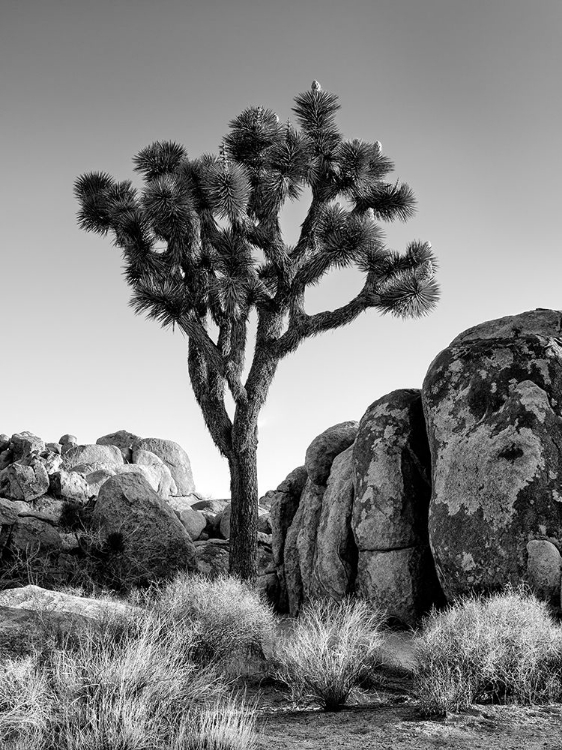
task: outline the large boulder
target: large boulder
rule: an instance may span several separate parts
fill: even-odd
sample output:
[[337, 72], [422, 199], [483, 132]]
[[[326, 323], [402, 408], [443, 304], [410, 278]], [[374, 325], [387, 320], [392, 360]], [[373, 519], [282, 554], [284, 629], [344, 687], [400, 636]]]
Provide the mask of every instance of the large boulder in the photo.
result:
[[112, 476], [116, 475], [116, 469], [107, 467], [109, 468], [100, 468], [87, 473], [84, 475], [88, 486], [88, 498], [97, 497], [97, 496], [102, 485]]
[[[281, 505], [287, 503], [287, 519], [281, 523], [284, 527], [292, 514], [292, 521], [285, 534], [285, 541], [281, 551], [282, 540], [284, 533], [280, 523], [283, 512], [280, 506], [273, 511], [271, 522], [277, 572], [280, 583], [280, 608], [287, 606], [291, 615], [296, 615], [304, 602], [313, 595], [311, 583], [315, 557], [317, 536], [323, 497], [331, 468], [335, 458], [352, 444], [357, 433], [357, 422], [349, 421], [332, 426], [316, 437], [307, 448], [304, 468], [300, 467], [289, 475], [279, 487], [280, 491], [292, 497], [281, 501]], [[294, 513], [296, 494], [300, 494], [298, 505]]]
[[64, 470], [60, 470], [50, 475], [50, 484], [49, 489], [55, 498], [69, 500], [82, 504], [88, 501], [90, 494], [90, 489], [87, 481], [84, 476], [76, 472], [69, 472]]
[[134, 443], [132, 449], [132, 454], [133, 462], [136, 462], [138, 452], [142, 450], [151, 452], [160, 458], [169, 469], [176, 486], [176, 491], [178, 495], [187, 495], [191, 493], [195, 490], [189, 457], [182, 447], [173, 441], [156, 438], [143, 438]]
[[311, 595], [315, 598], [330, 598], [340, 601], [351, 592], [354, 584], [357, 561], [357, 549], [354, 541], [350, 523], [354, 497], [353, 474], [353, 444], [334, 459], [328, 480], [326, 491], [323, 495], [317, 534], [311, 582]]
[[96, 444], [101, 445], [112, 445], [118, 447], [122, 454], [125, 462], [130, 462], [132, 458], [132, 447], [135, 442], [141, 439], [140, 437], [125, 430], [119, 430], [119, 431], [102, 436], [96, 440]]
[[271, 526], [273, 559], [277, 566], [282, 566], [284, 559], [284, 547], [286, 535], [297, 511], [302, 492], [306, 483], [307, 475], [305, 467], [301, 466], [293, 470], [275, 491], [270, 491], [270, 522]]
[[560, 488], [562, 461], [560, 438], [562, 431], [562, 371], [561, 312], [552, 310], [537, 310], [486, 322], [459, 335], [432, 363], [423, 384], [423, 402], [432, 457], [433, 487], [429, 513], [429, 537], [440, 581], [448, 599], [473, 591], [497, 590], [509, 583], [516, 585], [527, 577], [527, 543], [533, 540], [548, 539], [559, 547], [562, 542], [562, 495]]
[[50, 524], [57, 526], [60, 522], [65, 504], [63, 500], [57, 499], [49, 495], [45, 495], [31, 502], [27, 502], [19, 500], [11, 501], [11, 504], [18, 514], [18, 518], [36, 518], [42, 521], [46, 521]]
[[277, 572], [280, 580], [281, 592], [280, 607], [284, 604], [291, 616], [296, 616], [300, 610], [303, 600], [303, 584], [300, 565], [299, 552], [297, 543], [304, 513], [304, 508], [301, 502], [298, 507], [286, 534], [283, 552], [283, 564], [277, 567]]
[[64, 462], [67, 469], [74, 468], [81, 465], [98, 465], [98, 468], [103, 467], [111, 467], [115, 468], [124, 464], [123, 456], [119, 448], [113, 445], [84, 444], [86, 445], [73, 445], [64, 452]]
[[125, 464], [116, 468], [115, 473], [120, 474], [135, 473], [143, 476], [154, 491], [158, 493], [158, 489], [160, 485], [160, 473], [152, 466], [133, 464]]
[[430, 453], [425, 429], [420, 390], [400, 389], [384, 396], [371, 404], [361, 419], [353, 451], [355, 494], [351, 524], [358, 552], [356, 590], [360, 595], [407, 624], [412, 624], [435, 603], [440, 602], [441, 594], [428, 545], [427, 518], [431, 491], [430, 476]]
[[10, 526], [14, 524], [18, 516], [18, 509], [14, 502], [8, 499], [0, 497], [0, 526]]
[[158, 485], [157, 492], [163, 497], [168, 497], [171, 495], [178, 495], [177, 487], [170, 470], [166, 464], [155, 454], [147, 450], [139, 449], [135, 452], [134, 459], [134, 465], [148, 466], [158, 474]]
[[33, 453], [40, 453], [45, 450], [45, 444], [42, 439], [30, 432], [24, 431], [25, 432], [13, 434], [10, 440], [10, 448], [12, 451], [12, 462], [20, 461]]
[[316, 484], [309, 479], [304, 488], [299, 507], [299, 512], [302, 508], [302, 514], [296, 514], [293, 523], [298, 520], [299, 524], [296, 540], [296, 544], [304, 602], [309, 600], [313, 594], [311, 586], [316, 544], [317, 533], [325, 490], [325, 486]]
[[114, 475], [101, 486], [92, 516], [92, 525], [99, 529], [105, 541], [105, 548], [108, 552], [108, 562], [116, 577], [121, 579], [129, 585], [173, 577], [177, 571], [195, 568], [195, 552], [192, 540], [172, 509], [150, 486], [144, 477], [136, 473]]
[[0, 494], [11, 499], [31, 501], [45, 494], [49, 488], [49, 477], [41, 459], [31, 454], [21, 462], [11, 464], [0, 472]]
[[353, 443], [357, 433], [358, 423], [354, 421], [349, 421], [332, 426], [316, 437], [309, 446], [306, 452], [305, 463], [308, 479], [318, 485], [325, 485], [327, 481], [334, 458]]
[[11, 528], [11, 532], [9, 540], [9, 545], [11, 552], [21, 557], [22, 555], [27, 558], [57, 553], [61, 550], [62, 544], [60, 534], [51, 522], [32, 516], [24, 516], [20, 515], [15, 523]]

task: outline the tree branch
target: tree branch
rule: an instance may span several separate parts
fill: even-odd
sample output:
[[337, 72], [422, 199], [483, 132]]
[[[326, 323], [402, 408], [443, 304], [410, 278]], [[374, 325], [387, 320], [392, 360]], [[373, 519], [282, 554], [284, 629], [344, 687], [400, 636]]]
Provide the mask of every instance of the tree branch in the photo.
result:
[[224, 405], [224, 389], [225, 381], [209, 363], [193, 338], [190, 338], [188, 344], [188, 370], [194, 394], [203, 414], [205, 423], [214, 442], [223, 456], [229, 457], [232, 453], [232, 423]]
[[185, 315], [178, 323], [180, 327], [187, 336], [196, 343], [199, 349], [205, 353], [205, 357], [221, 376], [226, 377], [226, 362], [219, 349], [209, 336], [202, 323], [198, 320], [191, 316]]
[[377, 304], [379, 298], [372, 290], [372, 282], [368, 277], [362, 290], [352, 300], [341, 307], [331, 311], [326, 311], [310, 316], [300, 310], [298, 314], [293, 316], [287, 330], [271, 347], [273, 355], [280, 358], [295, 350], [304, 339], [321, 333], [328, 330], [332, 330], [348, 324], [357, 318], [364, 310]]

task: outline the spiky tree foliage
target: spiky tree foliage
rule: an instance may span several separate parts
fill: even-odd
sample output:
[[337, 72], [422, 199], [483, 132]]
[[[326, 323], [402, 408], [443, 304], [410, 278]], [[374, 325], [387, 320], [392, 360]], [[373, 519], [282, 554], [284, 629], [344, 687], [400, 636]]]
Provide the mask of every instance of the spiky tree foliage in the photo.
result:
[[[310, 337], [348, 324], [369, 307], [401, 317], [418, 317], [432, 310], [439, 296], [434, 274], [436, 265], [429, 243], [413, 241], [402, 255], [385, 248], [380, 223], [407, 219], [414, 212], [415, 198], [408, 185], [385, 181], [394, 166], [377, 143], [344, 139], [335, 122], [338, 97], [322, 90], [315, 80], [311, 90], [296, 96], [293, 110], [299, 127], [281, 123], [273, 111], [259, 107], [248, 108], [232, 121], [218, 154], [190, 159], [182, 146], [172, 142], [154, 142], [134, 158], [135, 169], [145, 180], [139, 191], [129, 181], [117, 182], [105, 173], [88, 173], [76, 179], [75, 193], [80, 205], [78, 220], [83, 229], [105, 235], [110, 231], [123, 254], [125, 277], [132, 290], [131, 304], [136, 313], [145, 313], [165, 327], [176, 326], [188, 337], [188, 368], [193, 390], [214, 443], [229, 462], [231, 478], [231, 571], [243, 578], [255, 578], [257, 550], [257, 420], [280, 360]], [[305, 292], [332, 269], [355, 267], [365, 276], [362, 290], [342, 307], [310, 315], [305, 310]], [[298, 199], [304, 187], [310, 188], [312, 198], [295, 247], [285, 244], [280, 227], [279, 212], [287, 199]], [[248, 324], [251, 311], [257, 314], [256, 340], [248, 370], [245, 366]], [[224, 402], [228, 390], [235, 404], [230, 414]]]

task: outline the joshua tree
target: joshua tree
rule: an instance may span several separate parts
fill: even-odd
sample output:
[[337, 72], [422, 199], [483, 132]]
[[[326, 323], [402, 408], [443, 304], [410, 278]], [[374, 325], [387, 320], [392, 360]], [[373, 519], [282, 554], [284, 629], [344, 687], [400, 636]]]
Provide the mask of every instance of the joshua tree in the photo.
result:
[[[230, 571], [249, 580], [256, 576], [257, 540], [257, 421], [279, 362], [306, 339], [347, 324], [369, 307], [401, 317], [418, 317], [432, 310], [438, 299], [434, 257], [429, 242], [411, 241], [403, 255], [385, 248], [380, 223], [412, 216], [416, 199], [408, 185], [383, 181], [395, 166], [382, 152], [381, 144], [344, 139], [335, 125], [338, 96], [325, 92], [315, 80], [310, 90], [295, 97], [293, 110], [299, 127], [280, 123], [276, 113], [262, 107], [249, 107], [231, 122], [217, 154], [190, 159], [181, 144], [157, 141], [134, 156], [135, 169], [146, 182], [139, 192], [130, 181], [117, 182], [104, 172], [88, 173], [76, 179], [75, 193], [80, 205], [78, 220], [83, 229], [104, 235], [111, 231], [123, 254], [126, 280], [132, 289], [131, 307], [166, 326], [176, 326], [188, 337], [188, 368], [193, 390], [214, 443], [230, 465], [232, 507]], [[354, 266], [365, 276], [362, 291], [340, 308], [309, 315], [305, 309], [305, 291], [333, 269]], [[278, 215], [286, 199], [296, 200], [307, 186], [312, 197], [295, 247], [284, 243]], [[244, 367], [251, 311], [257, 315], [255, 343], [248, 369]], [[225, 401], [227, 388], [235, 404], [229, 414]]]

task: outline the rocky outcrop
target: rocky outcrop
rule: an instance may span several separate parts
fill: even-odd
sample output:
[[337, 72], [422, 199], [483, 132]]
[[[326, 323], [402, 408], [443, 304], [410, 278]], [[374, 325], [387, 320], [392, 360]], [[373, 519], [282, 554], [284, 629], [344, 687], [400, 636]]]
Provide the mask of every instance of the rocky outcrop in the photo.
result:
[[[414, 625], [430, 606], [469, 592], [489, 592], [526, 581], [541, 598], [560, 606], [562, 554], [562, 312], [538, 310], [481, 324], [460, 334], [432, 363], [421, 390], [396, 390], [373, 402], [359, 423], [345, 422], [326, 430], [309, 444], [304, 464], [262, 497], [259, 518], [259, 587], [281, 610], [296, 614], [309, 598], [360, 595], [406, 625]], [[195, 493], [189, 460], [181, 447], [171, 441], [139, 437], [123, 430], [100, 437], [95, 445], [78, 445], [75, 436], [64, 435], [58, 443], [46, 443], [33, 434], [0, 435], [0, 548], [3, 570], [13, 571], [20, 560], [28, 568], [37, 561], [54, 565], [61, 576], [77, 560], [94, 560], [100, 573], [117, 568], [134, 580], [162, 577], [185, 565], [213, 576], [228, 570], [229, 500], [207, 500]]]
[[[312, 442], [307, 452], [307, 464], [316, 479], [326, 481], [321, 485], [308, 478], [299, 499], [273, 495], [271, 517], [274, 560], [279, 581], [280, 605], [295, 615], [306, 599], [327, 597], [339, 600], [350, 594], [359, 594], [404, 624], [412, 625], [434, 604], [443, 601], [428, 543], [427, 521], [430, 492], [430, 458], [419, 391], [401, 390], [387, 395], [371, 405], [359, 423], [344, 423], [326, 431]], [[290, 524], [288, 529], [282, 511], [289, 507]]]
[[415, 623], [441, 596], [429, 547], [427, 524], [429, 501], [431, 492], [430, 473], [430, 456], [423, 415], [420, 390], [402, 390], [392, 392], [374, 402], [362, 417], [353, 450], [355, 494], [351, 524], [357, 548], [357, 568], [356, 591], [392, 616], [410, 625]]
[[139, 585], [145, 584], [155, 579], [166, 579], [174, 576], [177, 571], [195, 569], [195, 551], [191, 538], [173, 511], [140, 474], [130, 473], [114, 475], [102, 485], [92, 516], [92, 523], [102, 534], [104, 548], [107, 554], [107, 563], [116, 579]]
[[562, 540], [562, 494], [560, 489], [562, 473], [562, 363], [561, 316], [558, 311], [539, 310], [488, 322], [463, 332], [432, 362], [423, 385], [423, 401], [432, 456], [433, 487], [429, 513], [429, 538], [440, 582], [448, 599], [473, 591], [481, 592], [497, 590], [509, 583], [516, 585], [527, 577], [528, 543], [535, 540], [549, 540], [559, 551]]
[[[271, 518], [272, 538], [276, 538], [277, 556], [276, 569], [279, 580], [280, 607], [286, 605], [292, 615], [297, 614], [303, 603], [314, 596], [312, 580], [316, 552], [318, 528], [320, 520], [324, 494], [334, 459], [353, 443], [357, 430], [357, 423], [350, 421], [339, 424], [327, 429], [313, 440], [306, 451], [304, 472], [302, 469], [295, 470], [280, 486], [286, 498], [280, 499], [280, 503], [287, 503], [288, 513], [275, 512]], [[304, 485], [297, 506], [294, 497], [304, 481]], [[292, 521], [285, 533], [284, 527], [292, 514]], [[283, 537], [285, 541], [281, 551]]]
[[[90, 526], [99, 495], [108, 479], [116, 475], [140, 475], [150, 487], [139, 492], [150, 505], [156, 494], [164, 508], [163, 513], [176, 532], [170, 532], [174, 545], [178, 533], [191, 544], [192, 539], [205, 538], [215, 533], [212, 522], [218, 514], [209, 509], [206, 516], [181, 504], [198, 502], [202, 497], [194, 494], [187, 497], [171, 496], [177, 489], [169, 468], [158, 456], [140, 447], [136, 452], [136, 463], [126, 463], [124, 457], [133, 455], [128, 446], [140, 439], [131, 433], [121, 431], [103, 437], [95, 444], [79, 445], [75, 436], [65, 434], [58, 443], [45, 443], [41, 438], [26, 432], [0, 438], [0, 453], [5, 464], [0, 474], [0, 587], [24, 583], [31, 572], [35, 580], [51, 585], [68, 584], [88, 585], [94, 580], [109, 585], [108, 570], [115, 561], [111, 545], [124, 528], [128, 539], [127, 544], [137, 547], [136, 557], [147, 556], [146, 542], [126, 524], [118, 533], [102, 538]], [[163, 569], [160, 561], [149, 577], [157, 579]], [[102, 502], [95, 517], [101, 513]]]

